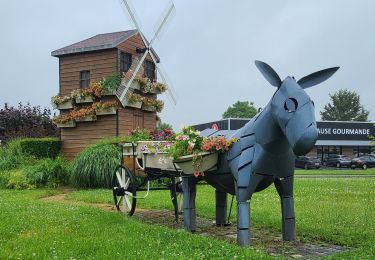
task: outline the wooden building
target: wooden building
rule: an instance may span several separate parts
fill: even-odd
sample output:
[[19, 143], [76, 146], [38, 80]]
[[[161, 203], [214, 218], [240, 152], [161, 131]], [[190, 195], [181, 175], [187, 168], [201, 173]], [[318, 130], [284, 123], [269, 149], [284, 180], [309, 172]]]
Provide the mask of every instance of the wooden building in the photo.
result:
[[[88, 87], [90, 83], [101, 80], [102, 78], [117, 72], [126, 72], [130, 69], [134, 70], [142, 55], [141, 51], [145, 46], [138, 31], [134, 30], [103, 34], [101, 34], [54, 51], [50, 54], [59, 59], [59, 96], [69, 95], [73, 90]], [[69, 158], [72, 158], [90, 144], [94, 143], [103, 138], [127, 135], [132, 130], [136, 128], [146, 128], [150, 130], [154, 130], [156, 126], [156, 113], [144, 111], [140, 109], [124, 107], [120, 106], [115, 115], [99, 116], [95, 122], [78, 122], [74, 128], [61, 128], [61, 138], [63, 142], [63, 154]], [[156, 74], [155, 65], [150, 57], [146, 57], [139, 74], [148, 77], [152, 79], [156, 79]], [[115, 96], [105, 98], [115, 100]], [[153, 52], [154, 56], [159, 60], [158, 56]]]

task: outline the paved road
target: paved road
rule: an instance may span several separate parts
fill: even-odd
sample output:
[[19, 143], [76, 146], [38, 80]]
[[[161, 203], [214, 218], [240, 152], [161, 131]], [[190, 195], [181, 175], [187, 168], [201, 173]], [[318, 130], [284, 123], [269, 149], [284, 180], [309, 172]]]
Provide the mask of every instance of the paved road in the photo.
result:
[[354, 175], [344, 174], [329, 174], [331, 175], [325, 174], [295, 174], [295, 177], [300, 178], [375, 178], [375, 174], [358, 174]]

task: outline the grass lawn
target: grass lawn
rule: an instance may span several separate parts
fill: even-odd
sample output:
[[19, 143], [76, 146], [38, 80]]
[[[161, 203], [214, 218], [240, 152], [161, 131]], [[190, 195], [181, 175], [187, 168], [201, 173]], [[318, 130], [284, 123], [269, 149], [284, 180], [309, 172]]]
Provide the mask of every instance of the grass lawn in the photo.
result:
[[319, 169], [311, 169], [307, 170], [301, 169], [297, 169], [295, 170], [295, 174], [300, 175], [375, 175], [375, 168], [370, 168], [366, 170], [361, 169], [339, 168], [341, 169], [331, 168], [323, 168]]
[[[237, 255], [246, 258], [258, 258], [267, 256], [262, 250], [240, 248], [225, 242], [156, 225], [149, 225], [113, 212], [107, 212], [97, 208], [74, 203], [74, 201], [105, 203], [112, 203], [111, 190], [83, 190], [70, 193], [67, 197], [71, 202], [47, 202], [39, 200], [40, 197], [59, 192], [55, 190], [36, 190], [22, 191], [0, 190], [0, 258], [83, 258], [178, 258], [232, 258]], [[347, 246], [354, 248], [348, 252], [333, 256], [333, 258], [372, 258], [375, 254], [375, 178], [365, 178], [357, 179], [342, 178], [338, 179], [296, 179], [295, 184], [295, 202], [297, 222], [297, 236], [302, 241], [317, 241]], [[252, 223], [255, 227], [269, 229], [281, 232], [280, 207], [276, 191], [273, 187], [256, 194], [252, 197]], [[214, 198], [214, 190], [209, 186], [200, 185], [198, 189], [197, 200], [197, 215], [213, 218], [215, 209]], [[138, 207], [142, 208], [173, 209], [166, 191], [153, 191], [147, 199], [139, 201]], [[235, 208], [232, 213], [235, 218]]]
[[[347, 246], [354, 249], [334, 257], [341, 258], [351, 257], [356, 258], [370, 258], [375, 255], [375, 178], [352, 179], [354, 178], [324, 179], [295, 179], [295, 198], [297, 237], [303, 241], [317, 241]], [[281, 233], [281, 214], [278, 196], [274, 186], [254, 195], [251, 204], [252, 213], [251, 220], [254, 227], [271, 229]], [[200, 185], [198, 189], [197, 198], [197, 214], [205, 217], [214, 218], [215, 203], [214, 198], [214, 190], [209, 186]], [[69, 199], [89, 202], [112, 203], [111, 192], [106, 190], [75, 191], [68, 195]], [[147, 199], [139, 201], [137, 206], [141, 208], [172, 209], [167, 192], [151, 192]], [[232, 222], [236, 217], [236, 212], [234, 208]]]

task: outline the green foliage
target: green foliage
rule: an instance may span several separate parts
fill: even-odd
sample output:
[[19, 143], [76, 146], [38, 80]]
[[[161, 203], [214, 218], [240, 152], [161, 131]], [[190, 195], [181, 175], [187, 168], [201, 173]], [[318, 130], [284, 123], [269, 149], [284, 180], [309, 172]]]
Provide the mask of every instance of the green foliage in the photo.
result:
[[114, 171], [116, 167], [120, 164], [121, 150], [118, 146], [114, 145], [108, 140], [104, 140], [100, 142], [87, 148], [83, 151], [75, 158], [73, 166], [72, 175], [72, 182], [74, 186], [82, 188], [94, 188], [103, 187], [110, 188], [114, 186]]
[[101, 83], [103, 90], [107, 91], [111, 91], [115, 90], [120, 86], [121, 82], [121, 74], [117, 73], [113, 74], [104, 78]]
[[18, 140], [20, 148], [21, 153], [28, 156], [32, 156], [36, 158], [55, 158], [60, 154], [62, 142], [57, 138], [26, 138]]
[[53, 187], [57, 187], [61, 185], [65, 185], [69, 184], [70, 177], [71, 173], [71, 163], [67, 161], [61, 157], [58, 157], [54, 159], [47, 158], [39, 161], [34, 165], [26, 167], [23, 170], [30, 184], [39, 187], [44, 186]]
[[227, 107], [229, 108], [223, 113], [222, 117], [223, 119], [228, 118], [251, 118], [255, 116], [257, 112], [257, 110], [254, 106], [254, 102], [244, 101], [238, 101], [231, 106]]
[[320, 113], [322, 120], [331, 121], [367, 121], [369, 113], [369, 111], [362, 106], [360, 102], [360, 96], [356, 92], [345, 89], [341, 89], [333, 94], [329, 94], [332, 103], [325, 105], [323, 109]]
[[162, 130], [167, 129], [173, 131], [173, 129], [172, 125], [167, 123], [161, 121], [161, 120], [159, 121], [158, 121], [156, 129], [158, 132], [164, 131]]
[[0, 171], [5, 171], [17, 168], [24, 160], [25, 159], [22, 155], [20, 147], [20, 139], [14, 139], [6, 145], [4, 146], [0, 146]]
[[3, 172], [1, 177], [0, 184], [5, 185], [0, 187], [11, 189], [21, 190], [26, 189], [30, 189], [34, 187], [34, 186], [30, 184], [27, 178], [24, 173], [20, 170], [15, 170], [4, 173]]
[[182, 131], [178, 133], [176, 133], [175, 141], [173, 145], [172, 144], [168, 152], [168, 156], [169, 156], [176, 160], [180, 157], [185, 155], [189, 155], [202, 152], [202, 149], [203, 137], [199, 135], [199, 131], [196, 131], [193, 127], [189, 126], [185, 127], [183, 127]]

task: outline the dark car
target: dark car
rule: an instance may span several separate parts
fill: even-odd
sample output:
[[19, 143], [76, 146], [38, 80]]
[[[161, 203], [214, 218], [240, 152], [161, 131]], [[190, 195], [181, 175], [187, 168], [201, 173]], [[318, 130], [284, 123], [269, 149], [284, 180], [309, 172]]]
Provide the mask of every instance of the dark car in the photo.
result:
[[310, 169], [319, 169], [321, 166], [321, 162], [319, 158], [315, 157], [302, 156], [298, 156], [295, 160], [295, 167], [299, 168]]
[[354, 169], [355, 168], [360, 168], [365, 169], [375, 167], [375, 157], [370, 155], [366, 155], [358, 157], [352, 159], [351, 163], [351, 167]]
[[351, 159], [348, 157], [344, 155], [331, 155], [326, 159], [325, 164], [327, 166], [333, 166], [338, 168], [343, 167], [351, 167]]

